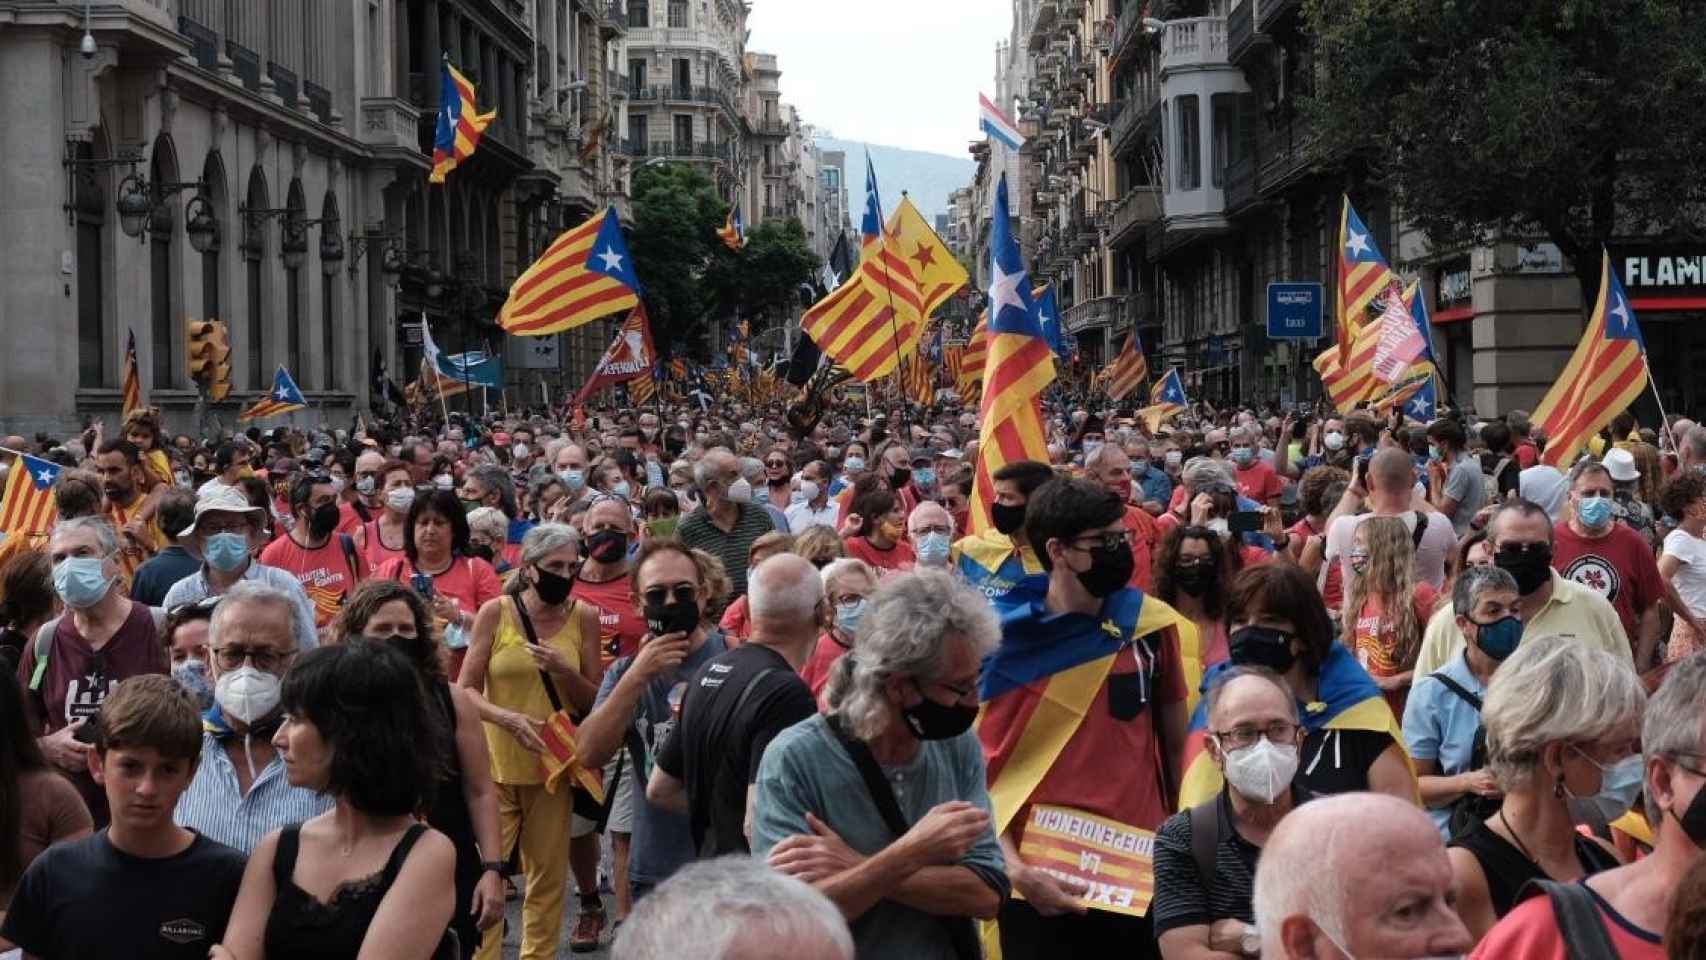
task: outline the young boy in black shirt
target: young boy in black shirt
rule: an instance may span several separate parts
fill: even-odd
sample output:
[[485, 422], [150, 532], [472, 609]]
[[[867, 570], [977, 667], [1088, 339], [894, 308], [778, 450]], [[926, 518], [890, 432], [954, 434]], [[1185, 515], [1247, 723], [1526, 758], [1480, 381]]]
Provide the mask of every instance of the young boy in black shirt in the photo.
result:
[[87, 838], [50, 847], [23, 873], [0, 933], [28, 956], [64, 960], [118, 956], [164, 960], [201, 960], [222, 936], [242, 878], [246, 858], [237, 851], [174, 824], [173, 813], [179, 796], [192, 780], [202, 746], [201, 722], [194, 705], [172, 677], [148, 674], [122, 681], [100, 708], [88, 761], [91, 776], [102, 786], [111, 809], [111, 825]]

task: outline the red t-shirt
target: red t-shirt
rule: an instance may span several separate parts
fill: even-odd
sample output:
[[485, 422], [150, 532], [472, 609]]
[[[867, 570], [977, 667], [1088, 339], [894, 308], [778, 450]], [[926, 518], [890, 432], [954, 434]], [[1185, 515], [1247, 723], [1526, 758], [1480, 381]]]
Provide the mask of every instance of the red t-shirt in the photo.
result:
[[352, 502], [341, 502], [339, 508], [340, 521], [333, 533], [338, 534], [353, 535], [365, 524], [360, 515], [356, 510]]
[[829, 633], [825, 632], [820, 636], [812, 653], [802, 668], [801, 675], [810, 688], [814, 697], [818, 698], [821, 711], [823, 705], [822, 695], [834, 666], [851, 648], [844, 646]]
[[620, 577], [600, 583], [577, 578], [571, 590], [571, 596], [584, 601], [599, 609], [600, 617], [600, 648], [603, 664], [607, 669], [615, 659], [634, 655], [648, 628], [632, 599], [632, 575], [624, 572]]
[[1156, 520], [1140, 507], [1128, 505], [1123, 521], [1124, 526], [1133, 533], [1132, 551], [1134, 559], [1134, 570], [1128, 585], [1135, 587], [1147, 593], [1151, 591], [1152, 577], [1152, 555], [1160, 536]]
[[[1377, 597], [1370, 596], [1359, 613], [1352, 648], [1358, 660], [1371, 677], [1389, 677], [1403, 672], [1404, 667], [1397, 659], [1397, 639], [1390, 623], [1382, 625], [1384, 606]], [[1412, 595], [1412, 613], [1419, 633], [1426, 626], [1438, 594], [1428, 583], [1418, 582]], [[1408, 694], [1408, 687], [1384, 692], [1384, 696], [1396, 716], [1402, 717]]]
[[1553, 567], [1564, 577], [1592, 590], [1610, 602], [1619, 616], [1632, 647], [1638, 637], [1640, 615], [1658, 603], [1663, 596], [1664, 583], [1658, 571], [1653, 551], [1642, 535], [1622, 524], [1613, 523], [1605, 536], [1591, 539], [1576, 535], [1568, 522], [1558, 522], [1554, 528]]
[[309, 549], [303, 546], [287, 535], [274, 540], [261, 552], [260, 563], [288, 571], [296, 577], [315, 607], [315, 626], [324, 628], [335, 619], [349, 593], [365, 571], [359, 568], [353, 572], [338, 535], [334, 534], [321, 547]]
[[1258, 459], [1247, 468], [1234, 470], [1239, 493], [1248, 498], [1266, 505], [1268, 501], [1281, 495], [1285, 486], [1284, 482], [1274, 471], [1272, 467]]
[[[1169, 814], [1162, 779], [1163, 748], [1154, 728], [1156, 706], [1183, 702], [1187, 695], [1176, 630], [1170, 627], [1160, 633], [1155, 672], [1144, 685], [1151, 699], [1132, 720], [1120, 721], [1109, 711], [1110, 686], [1129, 683], [1140, 667], [1133, 645], [1126, 645], [1116, 656], [1110, 676], [1102, 685], [1081, 722], [1027, 802], [1071, 807], [1145, 830], [1156, 830]], [[1022, 808], [1014, 822], [1023, 824], [1030, 814]]]
[[844, 545], [848, 556], [862, 560], [876, 568], [884, 570], [902, 571], [911, 569], [915, 565], [916, 559], [913, 549], [908, 541], [904, 539], [899, 540], [890, 548], [886, 550], [877, 549], [866, 537], [851, 537], [846, 540]]
[[[472, 619], [483, 603], [502, 594], [502, 584], [491, 565], [483, 559], [459, 556], [454, 558], [448, 570], [432, 577], [434, 594], [456, 599], [462, 610]], [[410, 584], [418, 569], [404, 556], [398, 556], [376, 570], [374, 576]], [[466, 647], [451, 650], [449, 676], [454, 680], [466, 655]], [[435, 628], [440, 636], [444, 636], [447, 623], [435, 617]]]
[[1514, 456], [1522, 470], [1535, 465], [1538, 461], [1539, 451], [1537, 445], [1530, 441], [1523, 441], [1514, 448]]
[[381, 536], [379, 519], [367, 523], [362, 527], [365, 540], [363, 547], [363, 559], [369, 570], [377, 570], [391, 561], [406, 557], [401, 542], [395, 550], [386, 546]]
[[[1569, 955], [1548, 896], [1538, 895], [1520, 904], [1491, 929], [1471, 954], [1471, 960], [1504, 960], [1515, 957], [1524, 960], [1568, 960]], [[1622, 960], [1665, 960], [1666, 954], [1660, 933], [1639, 928], [1618, 913], [1588, 886], [1598, 906], [1600, 915], [1618, 957]]]

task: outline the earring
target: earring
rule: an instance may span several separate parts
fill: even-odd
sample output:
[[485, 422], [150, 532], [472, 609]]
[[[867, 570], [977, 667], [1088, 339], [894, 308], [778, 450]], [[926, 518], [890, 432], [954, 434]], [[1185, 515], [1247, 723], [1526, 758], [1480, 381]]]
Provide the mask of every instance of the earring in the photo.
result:
[[1560, 772], [1557, 778], [1554, 789], [1554, 796], [1558, 799], [1563, 799], [1565, 795], [1564, 775]]

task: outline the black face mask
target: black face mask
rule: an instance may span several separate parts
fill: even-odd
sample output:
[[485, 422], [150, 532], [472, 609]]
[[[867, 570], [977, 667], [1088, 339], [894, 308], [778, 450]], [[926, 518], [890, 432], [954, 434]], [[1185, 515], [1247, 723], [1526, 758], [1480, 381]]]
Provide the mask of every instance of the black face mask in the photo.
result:
[[573, 579], [542, 569], [537, 569], [534, 581], [534, 589], [542, 601], [549, 605], [558, 605], [567, 600], [573, 585]]
[[470, 556], [485, 560], [489, 563], [493, 561], [495, 554], [493, 549], [490, 545], [485, 544], [471, 545], [466, 552]]
[[1099, 546], [1089, 551], [1091, 565], [1089, 569], [1076, 574], [1080, 582], [1093, 597], [1104, 598], [1126, 585], [1131, 578], [1135, 568], [1135, 558], [1131, 549], [1122, 542], [1114, 547]]
[[1177, 566], [1173, 572], [1173, 582], [1181, 592], [1194, 598], [1204, 596], [1212, 582], [1212, 574], [1208, 567], [1201, 565]]
[[958, 736], [970, 728], [978, 712], [977, 705], [968, 706], [957, 703], [944, 705], [924, 695], [922, 689], [915, 683], [921, 697], [919, 704], [902, 708], [902, 718], [914, 736], [921, 740], [945, 740]]
[[315, 539], [321, 539], [329, 536], [337, 528], [340, 518], [340, 510], [336, 503], [323, 504], [314, 510], [311, 516], [309, 525], [311, 536]]
[[1495, 565], [1509, 572], [1516, 581], [1520, 595], [1529, 596], [1550, 581], [1552, 553], [1551, 545], [1539, 543], [1516, 548], [1501, 548], [1495, 554]]
[[1681, 815], [1672, 814], [1694, 845], [1699, 849], [1706, 850], [1706, 786], [1703, 786], [1695, 795], [1693, 799]]
[[1281, 674], [1287, 673], [1296, 662], [1297, 656], [1291, 647], [1295, 638], [1291, 635], [1275, 629], [1259, 626], [1247, 626], [1232, 632], [1229, 636], [1229, 660], [1235, 664], [1267, 667]]
[[992, 504], [990, 508], [992, 522], [997, 531], [1005, 535], [1010, 536], [1019, 531], [1022, 527], [1024, 522], [1026, 509], [1024, 505], [1013, 506], [997, 503]]
[[905, 486], [911, 480], [911, 472], [910, 468], [902, 467], [894, 470], [890, 480], [891, 489], [898, 490]]
[[696, 602], [691, 600], [677, 600], [660, 604], [646, 603], [643, 612], [652, 636], [656, 637], [674, 633], [690, 633], [698, 624], [700, 617], [700, 611]]
[[588, 553], [591, 558], [602, 563], [612, 563], [621, 560], [626, 553], [628, 544], [627, 533], [615, 530], [600, 530], [587, 537]]

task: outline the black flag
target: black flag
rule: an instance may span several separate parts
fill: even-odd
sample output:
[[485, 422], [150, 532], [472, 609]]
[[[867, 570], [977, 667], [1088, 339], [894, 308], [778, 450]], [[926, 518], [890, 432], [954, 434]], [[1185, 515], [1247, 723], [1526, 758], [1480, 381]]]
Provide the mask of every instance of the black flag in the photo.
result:
[[821, 355], [820, 351], [811, 337], [802, 330], [787, 367], [786, 379], [791, 385], [804, 387], [819, 366]]

